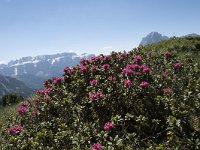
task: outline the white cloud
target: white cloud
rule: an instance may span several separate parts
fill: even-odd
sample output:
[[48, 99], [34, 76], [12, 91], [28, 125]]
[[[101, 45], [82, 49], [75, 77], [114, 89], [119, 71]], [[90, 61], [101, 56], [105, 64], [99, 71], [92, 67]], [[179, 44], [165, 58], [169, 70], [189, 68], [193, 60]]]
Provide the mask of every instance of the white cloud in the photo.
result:
[[113, 47], [111, 46], [106, 46], [101, 49], [102, 50], [113, 50]]
[[1, 61], [0, 59], [0, 64], [6, 64], [6, 62], [5, 61]]

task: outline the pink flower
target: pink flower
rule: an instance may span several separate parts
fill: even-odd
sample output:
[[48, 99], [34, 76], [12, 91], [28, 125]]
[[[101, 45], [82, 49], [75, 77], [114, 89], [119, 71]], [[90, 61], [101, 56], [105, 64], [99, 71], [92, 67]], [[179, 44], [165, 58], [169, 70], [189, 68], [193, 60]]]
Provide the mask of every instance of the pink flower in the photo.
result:
[[8, 129], [9, 134], [13, 135], [14, 134], [20, 133], [23, 129], [23, 127], [21, 126], [17, 126], [9, 128]]
[[169, 59], [172, 55], [172, 53], [168, 51], [167, 52], [166, 51], [164, 55], [165, 57], [165, 58]]
[[29, 103], [26, 101], [22, 102], [20, 104], [21, 107], [28, 107]]
[[99, 143], [95, 143], [91, 149], [92, 150], [102, 150], [102, 145]]
[[167, 77], [168, 76], [167, 72], [163, 72], [162, 76], [163, 74], [163, 77]]
[[99, 91], [97, 92], [90, 92], [89, 94], [89, 98], [91, 101], [96, 100], [103, 97], [103, 93]]
[[83, 72], [87, 72], [87, 67], [85, 66], [79, 66], [79, 69]]
[[66, 73], [71, 74], [75, 72], [73, 68], [66, 67], [65, 69], [64, 67], [64, 72]]
[[131, 86], [132, 85], [132, 81], [128, 79], [126, 80], [124, 80], [125, 87], [126, 86]]
[[63, 77], [52, 77], [52, 81], [54, 85], [61, 83], [64, 79], [63, 78]]
[[98, 84], [98, 80], [91, 80], [90, 83], [90, 85], [97, 85]]
[[92, 67], [92, 70], [96, 70], [97, 68], [96, 64], [95, 66], [94, 64]]
[[141, 55], [137, 55], [133, 58], [134, 60], [134, 62], [140, 62], [142, 59]]
[[84, 65], [89, 61], [85, 58], [81, 58], [80, 63], [82, 65]]
[[108, 80], [112, 81], [116, 81], [116, 78], [111, 76], [110, 77], [109, 75]]
[[140, 83], [140, 87], [145, 87], [149, 86], [149, 83], [145, 81], [143, 81]]
[[27, 107], [20, 106], [17, 110], [17, 113], [21, 115], [25, 114], [27, 110]]
[[143, 65], [141, 66], [142, 72], [147, 73], [151, 72], [150, 71], [150, 70], [147, 66]]
[[110, 68], [110, 65], [109, 64], [105, 64], [101, 67], [105, 70], [106, 70]]
[[42, 95], [49, 95], [51, 91], [51, 88], [44, 88], [46, 89], [41, 89], [37, 91], [37, 94]]
[[135, 72], [129, 68], [124, 68], [122, 71], [123, 74], [133, 74]]
[[111, 122], [107, 122], [106, 124], [105, 122], [104, 129], [106, 132], [107, 132], [116, 126]]
[[182, 64], [180, 63], [176, 63], [173, 65], [175, 69], [178, 69], [182, 67]]
[[169, 88], [165, 88], [163, 89], [164, 93], [172, 93], [172, 89], [168, 87]]

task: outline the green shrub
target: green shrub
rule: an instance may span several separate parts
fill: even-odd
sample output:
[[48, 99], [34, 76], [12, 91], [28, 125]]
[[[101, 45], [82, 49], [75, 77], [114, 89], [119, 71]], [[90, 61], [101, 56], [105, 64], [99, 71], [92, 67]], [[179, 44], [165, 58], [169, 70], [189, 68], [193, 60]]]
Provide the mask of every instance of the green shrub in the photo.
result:
[[1, 102], [2, 106], [6, 106], [12, 104], [17, 103], [24, 100], [25, 99], [21, 96], [17, 96], [16, 94], [6, 94], [8, 95], [4, 95], [1, 99]]
[[108, 149], [200, 149], [200, 119], [199, 115], [200, 99], [200, 81], [199, 77], [200, 71], [200, 64], [189, 55], [179, 58], [175, 51], [149, 52], [144, 52], [141, 47], [129, 52], [118, 53], [113, 52], [108, 56], [101, 55], [90, 59], [81, 61], [80, 65], [70, 68], [65, 68], [63, 77], [59, 77], [53, 78], [45, 82], [45, 88], [37, 92], [37, 97], [27, 103], [21, 103], [18, 109], [18, 115], [15, 121], [10, 127], [6, 136], [8, 143], [3, 146], [8, 149], [53, 149], [91, 149], [95, 150]]

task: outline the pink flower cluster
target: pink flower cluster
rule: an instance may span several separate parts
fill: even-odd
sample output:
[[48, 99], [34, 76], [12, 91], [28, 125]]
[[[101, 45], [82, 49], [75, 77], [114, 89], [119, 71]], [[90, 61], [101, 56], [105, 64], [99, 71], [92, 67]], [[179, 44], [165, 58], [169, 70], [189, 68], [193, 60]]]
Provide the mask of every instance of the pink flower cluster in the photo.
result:
[[92, 150], [102, 150], [102, 145], [99, 143], [95, 143], [91, 149]]
[[131, 86], [132, 85], [132, 81], [128, 79], [124, 80], [124, 85], [127, 86]]
[[17, 111], [17, 113], [21, 115], [25, 114], [28, 108], [28, 102], [22, 102], [18, 108]]
[[105, 70], [107, 70], [111, 67], [110, 66], [109, 64], [105, 64], [101, 67]]
[[96, 70], [97, 68], [96, 64], [95, 66], [94, 64], [91, 68], [92, 70]]
[[140, 83], [140, 87], [148, 87], [149, 85], [149, 83], [145, 81], [143, 81]]
[[17, 126], [9, 128], [8, 129], [9, 134], [13, 135], [14, 134], [20, 133], [23, 129], [23, 127], [21, 126]]
[[89, 98], [91, 101], [96, 100], [103, 97], [103, 93], [99, 91], [97, 92], [90, 92], [89, 94]]
[[104, 128], [105, 131], [107, 132], [111, 130], [111, 129], [115, 127], [114, 123], [110, 122], [106, 122], [108, 123], [105, 123]]
[[80, 68], [79, 69], [83, 72], [85, 72], [83, 73], [87, 72], [87, 67], [82, 65], [78, 67]]
[[66, 67], [65, 69], [64, 67], [64, 72], [70, 74], [74, 73], [76, 71], [72, 68]]
[[166, 93], [172, 93], [172, 89], [168, 87], [169, 88], [165, 88], [163, 89], [164, 93], [168, 94]]
[[98, 80], [94, 80], [96, 79], [90, 81], [90, 85], [93, 85], [91, 86], [96, 85], [98, 84]]
[[65, 79], [62, 77], [53, 77], [52, 80], [53, 84], [55, 85], [60, 83]]
[[122, 71], [123, 74], [135, 74], [136, 71], [142, 71], [144, 73], [149, 73], [150, 71], [149, 67], [145, 66], [146, 65], [141, 65], [141, 66], [137, 64], [128, 64]]
[[116, 78], [111, 76], [110, 77], [109, 75], [108, 80], [112, 81], [116, 81]]
[[169, 59], [172, 55], [172, 53], [168, 51], [167, 52], [166, 51], [164, 55], [165, 57], [165, 58]]
[[173, 65], [175, 69], [178, 69], [182, 67], [182, 64], [180, 63], [176, 63]]
[[42, 95], [49, 95], [51, 91], [51, 88], [44, 88], [46, 89], [41, 89], [37, 91], [37, 94]]
[[136, 55], [133, 59], [134, 62], [140, 62], [142, 59], [141, 55]]

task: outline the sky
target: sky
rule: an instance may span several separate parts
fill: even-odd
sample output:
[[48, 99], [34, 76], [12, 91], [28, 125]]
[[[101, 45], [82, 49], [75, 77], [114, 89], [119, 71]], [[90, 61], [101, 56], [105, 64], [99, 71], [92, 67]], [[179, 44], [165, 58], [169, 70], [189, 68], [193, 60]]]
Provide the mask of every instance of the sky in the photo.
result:
[[0, 63], [7, 63], [8, 61], [27, 56], [34, 56], [46, 54], [54, 54], [64, 52], [75, 52], [79, 54], [83, 53], [104, 54], [108, 54], [112, 51], [130, 50], [138, 46], [142, 38], [152, 31], [156, 31], [164, 35], [171, 36], [180, 36], [192, 33], [200, 34], [200, 0], [0, 0]]

